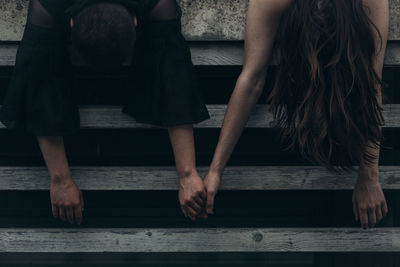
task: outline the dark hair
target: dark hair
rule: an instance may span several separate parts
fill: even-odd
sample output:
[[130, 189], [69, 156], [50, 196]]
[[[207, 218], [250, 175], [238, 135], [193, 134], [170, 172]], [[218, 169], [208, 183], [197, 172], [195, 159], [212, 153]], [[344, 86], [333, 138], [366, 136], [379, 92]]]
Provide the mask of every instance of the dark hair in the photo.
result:
[[[369, 142], [379, 146], [383, 138], [381, 130], [384, 121], [381, 106], [377, 98], [382, 82], [373, 65], [376, 48], [373, 31], [377, 31], [381, 40], [381, 36], [377, 28], [368, 17], [360, 0], [294, 0], [282, 19], [280, 32], [281, 62], [275, 86], [269, 98], [276, 125], [282, 129], [284, 138], [289, 141], [289, 148], [297, 147], [303, 156], [332, 170], [351, 169], [352, 164], [359, 164], [362, 158], [369, 164], [377, 157], [365, 151]], [[333, 155], [335, 155], [335, 168], [333, 162]]]
[[85, 8], [74, 17], [74, 26], [71, 33], [72, 39], [72, 44], [83, 58], [90, 64], [95, 65], [121, 65], [132, 51], [136, 40], [136, 32], [132, 14], [126, 8], [118, 4], [102, 3], [91, 5]]

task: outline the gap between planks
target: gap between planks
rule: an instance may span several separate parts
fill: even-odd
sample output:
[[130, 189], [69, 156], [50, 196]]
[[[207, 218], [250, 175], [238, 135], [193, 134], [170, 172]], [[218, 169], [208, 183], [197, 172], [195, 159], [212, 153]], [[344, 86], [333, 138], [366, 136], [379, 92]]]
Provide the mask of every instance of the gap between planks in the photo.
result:
[[[191, 50], [193, 63], [197, 66], [240, 66], [243, 64], [244, 52], [243, 44], [236, 42], [213, 42], [209, 43], [206, 42], [202, 43], [189, 43]], [[4, 45], [0, 45], [0, 66], [6, 67], [7, 66], [15, 66], [15, 58], [18, 45]], [[385, 66], [393, 66], [400, 65], [400, 42], [390, 43], [389, 41], [385, 57]], [[277, 65], [279, 61], [278, 56], [279, 53], [276, 50], [273, 54], [270, 64], [273, 65]]]

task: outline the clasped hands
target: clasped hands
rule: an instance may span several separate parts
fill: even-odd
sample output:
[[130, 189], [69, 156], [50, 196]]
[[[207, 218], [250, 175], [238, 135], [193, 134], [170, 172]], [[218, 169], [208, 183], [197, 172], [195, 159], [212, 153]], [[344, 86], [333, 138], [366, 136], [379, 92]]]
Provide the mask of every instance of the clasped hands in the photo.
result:
[[179, 202], [183, 213], [185, 217], [190, 218], [193, 222], [198, 218], [208, 218], [208, 215], [213, 214], [214, 210], [214, 200], [219, 186], [221, 174], [209, 172], [203, 180], [197, 172], [193, 172], [186, 175], [182, 175], [179, 179]]

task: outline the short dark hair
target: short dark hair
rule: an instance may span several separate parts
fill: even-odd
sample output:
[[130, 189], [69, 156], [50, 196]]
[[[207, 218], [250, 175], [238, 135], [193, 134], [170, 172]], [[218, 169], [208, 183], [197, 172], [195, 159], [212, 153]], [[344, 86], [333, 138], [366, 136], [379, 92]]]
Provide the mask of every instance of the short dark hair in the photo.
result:
[[74, 17], [74, 25], [71, 31], [72, 46], [78, 51], [82, 58], [90, 64], [103, 66], [112, 65], [121, 65], [131, 53], [134, 48], [136, 36], [135, 26], [133, 20], [133, 14], [127, 10], [124, 6], [117, 4], [101, 3], [91, 5], [85, 8]]

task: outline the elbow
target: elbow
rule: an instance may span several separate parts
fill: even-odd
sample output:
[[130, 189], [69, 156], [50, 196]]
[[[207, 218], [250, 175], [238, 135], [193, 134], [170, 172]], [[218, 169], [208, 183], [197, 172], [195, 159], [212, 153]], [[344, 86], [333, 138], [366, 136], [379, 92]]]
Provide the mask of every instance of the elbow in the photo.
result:
[[266, 76], [266, 71], [262, 71], [262, 72], [255, 74], [248, 73], [246, 72], [242, 72], [242, 73], [239, 77], [237, 84], [238, 87], [243, 89], [246, 93], [248, 97], [253, 98], [253, 97], [258, 98], [259, 98], [262, 93], [264, 89], [265, 82]]

